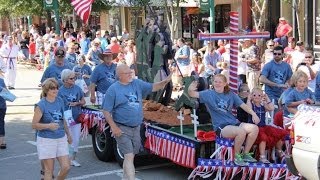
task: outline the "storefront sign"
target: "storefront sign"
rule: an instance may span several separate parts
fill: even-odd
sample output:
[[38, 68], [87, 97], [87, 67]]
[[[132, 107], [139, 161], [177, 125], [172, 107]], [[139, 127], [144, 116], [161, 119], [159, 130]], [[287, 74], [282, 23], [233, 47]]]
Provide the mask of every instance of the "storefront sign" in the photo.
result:
[[202, 11], [209, 11], [210, 5], [209, 0], [200, 0], [200, 7]]
[[53, 9], [54, 7], [54, 0], [44, 0], [44, 9]]

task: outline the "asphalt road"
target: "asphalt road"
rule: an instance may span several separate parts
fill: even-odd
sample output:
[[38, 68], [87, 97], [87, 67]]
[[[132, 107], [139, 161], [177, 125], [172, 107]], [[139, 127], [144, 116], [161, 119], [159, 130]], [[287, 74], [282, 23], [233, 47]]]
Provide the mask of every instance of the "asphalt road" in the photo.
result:
[[[34, 105], [39, 99], [41, 90], [38, 87], [42, 72], [28, 66], [18, 65], [18, 72], [16, 85], [16, 89], [11, 91], [18, 97], [14, 103], [8, 103], [8, 108], [5, 121], [6, 121], [6, 134], [7, 150], [0, 150], [0, 180], [31, 180], [40, 179], [40, 166], [34, 141], [35, 133], [31, 126]], [[116, 162], [110, 162], [108, 163], [99, 161], [94, 154], [91, 142], [91, 137], [90, 134], [87, 138], [82, 140], [80, 146], [80, 151], [78, 154], [78, 160], [82, 167], [72, 167], [68, 177], [69, 180], [92, 179], [96, 180], [109, 179], [116, 180], [121, 179], [123, 171]], [[175, 180], [186, 179], [192, 170], [186, 169], [169, 162], [153, 158], [143, 159], [142, 157], [142, 163], [136, 169], [136, 179], [143, 180]], [[56, 162], [55, 173], [57, 173], [59, 168], [57, 160]]]

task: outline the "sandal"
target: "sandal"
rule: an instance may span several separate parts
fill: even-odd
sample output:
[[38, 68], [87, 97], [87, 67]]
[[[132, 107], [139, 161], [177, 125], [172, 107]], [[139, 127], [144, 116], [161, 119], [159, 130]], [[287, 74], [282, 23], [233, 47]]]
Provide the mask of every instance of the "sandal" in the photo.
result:
[[0, 145], [0, 149], [6, 149], [7, 148], [5, 143], [4, 143]]

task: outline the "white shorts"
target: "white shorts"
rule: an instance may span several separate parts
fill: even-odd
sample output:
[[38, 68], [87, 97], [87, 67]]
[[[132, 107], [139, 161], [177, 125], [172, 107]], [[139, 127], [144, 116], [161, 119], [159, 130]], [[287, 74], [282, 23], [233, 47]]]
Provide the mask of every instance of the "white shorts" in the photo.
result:
[[44, 138], [37, 136], [37, 146], [38, 156], [40, 160], [45, 159], [50, 159], [58, 157], [67, 156], [69, 155], [68, 144], [66, 134], [64, 137], [56, 139], [46, 138]]

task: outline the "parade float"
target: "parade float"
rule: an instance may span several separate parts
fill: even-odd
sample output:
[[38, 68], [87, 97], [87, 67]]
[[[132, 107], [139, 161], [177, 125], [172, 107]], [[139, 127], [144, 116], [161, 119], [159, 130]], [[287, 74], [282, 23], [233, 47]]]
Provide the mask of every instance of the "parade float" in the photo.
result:
[[[268, 156], [269, 160], [274, 163], [267, 164], [259, 163], [250, 163], [249, 166], [241, 167], [234, 164], [233, 140], [219, 137], [212, 130], [212, 126], [209, 116], [205, 116], [202, 112], [203, 106], [195, 99], [190, 98], [187, 93], [187, 88], [192, 81], [197, 80], [200, 84], [197, 90], [202, 90], [208, 88], [208, 83], [205, 79], [193, 76], [183, 78], [185, 88], [179, 98], [176, 102], [170, 102], [172, 91], [172, 84], [169, 84], [164, 91], [158, 92], [150, 96], [144, 102], [144, 122], [141, 126], [141, 131], [142, 143], [144, 147], [142, 154], [148, 153], [170, 160], [176, 164], [193, 170], [188, 179], [288, 179], [296, 177], [289, 172], [286, 165], [282, 161], [279, 165], [274, 158], [274, 151], [269, 151]], [[168, 74], [168, 59], [172, 59], [170, 39], [163, 23], [155, 20], [148, 20], [146, 25], [139, 33], [136, 39], [138, 60], [137, 64], [138, 74], [139, 78], [149, 82], [155, 82]], [[121, 166], [123, 162], [123, 156], [117, 147], [117, 143], [111, 135], [109, 127], [105, 120], [100, 106], [91, 106], [83, 107], [82, 134], [84, 138], [91, 132], [94, 151], [98, 159], [104, 161], [111, 161], [115, 158]], [[232, 90], [236, 91], [238, 86], [237, 77], [237, 60], [238, 46], [237, 39], [252, 38], [269, 38], [270, 34], [268, 32], [243, 34], [238, 32], [238, 13], [231, 12], [231, 33], [199, 34], [199, 40], [206, 40], [230, 39], [231, 45], [230, 80], [230, 86]], [[289, 139], [286, 142], [286, 153], [289, 154], [290, 150]]]

